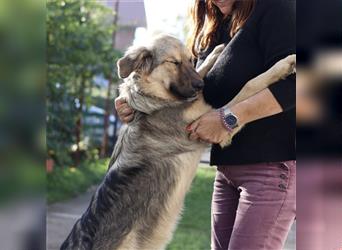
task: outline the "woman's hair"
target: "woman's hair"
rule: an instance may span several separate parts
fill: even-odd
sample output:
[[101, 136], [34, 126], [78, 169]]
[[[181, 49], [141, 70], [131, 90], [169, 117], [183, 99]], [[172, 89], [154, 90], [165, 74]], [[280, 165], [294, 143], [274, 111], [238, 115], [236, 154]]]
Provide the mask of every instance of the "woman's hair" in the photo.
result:
[[[217, 35], [216, 32], [221, 22], [224, 21], [224, 16], [220, 11], [218, 7], [213, 4], [212, 0], [195, 0], [195, 4], [193, 6], [190, 11], [190, 17], [192, 20], [192, 32], [188, 40], [188, 45], [192, 52], [193, 56], [198, 57], [198, 50], [204, 50], [215, 43], [217, 39]], [[245, 23], [251, 13], [254, 6], [255, 0], [236, 0], [233, 6], [231, 17], [231, 22], [230, 29], [227, 31], [232, 38], [237, 32]]]

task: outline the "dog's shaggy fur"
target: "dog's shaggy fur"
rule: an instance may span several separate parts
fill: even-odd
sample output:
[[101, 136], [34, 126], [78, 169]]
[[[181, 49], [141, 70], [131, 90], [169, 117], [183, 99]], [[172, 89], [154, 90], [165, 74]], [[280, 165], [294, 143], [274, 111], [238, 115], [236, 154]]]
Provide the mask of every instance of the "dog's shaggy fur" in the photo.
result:
[[[200, 90], [203, 86], [202, 78], [212, 66], [222, 50], [222, 45], [214, 50], [197, 73], [190, 62], [190, 55], [183, 45], [176, 39], [170, 36], [163, 35], [156, 38], [146, 47], [138, 47], [129, 49], [125, 56], [118, 61], [119, 76], [126, 79], [121, 86], [121, 95], [126, 97], [128, 104], [136, 111], [134, 120], [122, 129], [112, 156], [106, 176], [94, 195], [87, 210], [76, 223], [61, 249], [99, 249], [104, 250], [115, 249], [130, 250], [139, 249], [143, 250], [164, 249], [166, 245], [171, 239], [182, 210], [184, 198], [194, 177], [201, 155], [206, 145], [200, 142], [190, 141], [185, 129], [188, 124], [212, 108], [203, 102]], [[247, 84], [245, 88], [234, 101], [240, 101], [292, 72], [294, 65], [294, 58], [288, 58], [277, 64], [270, 70]]]

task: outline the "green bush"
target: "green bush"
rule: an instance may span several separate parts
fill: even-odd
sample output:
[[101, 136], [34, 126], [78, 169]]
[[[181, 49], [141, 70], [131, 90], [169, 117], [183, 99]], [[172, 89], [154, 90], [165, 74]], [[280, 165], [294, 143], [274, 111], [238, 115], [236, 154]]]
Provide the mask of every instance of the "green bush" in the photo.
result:
[[80, 167], [76, 168], [57, 168], [51, 173], [47, 173], [47, 197], [48, 203], [51, 203], [67, 199], [75, 196], [84, 192], [91, 186], [97, 184], [101, 181], [107, 170], [109, 159], [103, 160], [104, 159], [93, 162], [86, 162], [82, 163]]

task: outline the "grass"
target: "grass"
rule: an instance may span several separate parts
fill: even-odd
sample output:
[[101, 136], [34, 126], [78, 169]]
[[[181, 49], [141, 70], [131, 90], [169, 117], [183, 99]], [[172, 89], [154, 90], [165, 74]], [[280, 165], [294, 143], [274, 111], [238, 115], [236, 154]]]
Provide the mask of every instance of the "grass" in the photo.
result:
[[172, 241], [167, 248], [167, 250], [205, 250], [210, 249], [210, 210], [211, 198], [213, 187], [213, 183], [215, 175], [215, 168], [206, 168], [200, 167], [198, 170], [190, 192], [187, 194], [182, 218], [173, 237]]
[[91, 186], [100, 182], [103, 178], [108, 166], [108, 159], [97, 160], [97, 161], [93, 163], [84, 163], [77, 168], [55, 168], [52, 173], [47, 174], [47, 199], [48, 203], [53, 203], [58, 201], [62, 201], [76, 196], [84, 192]]

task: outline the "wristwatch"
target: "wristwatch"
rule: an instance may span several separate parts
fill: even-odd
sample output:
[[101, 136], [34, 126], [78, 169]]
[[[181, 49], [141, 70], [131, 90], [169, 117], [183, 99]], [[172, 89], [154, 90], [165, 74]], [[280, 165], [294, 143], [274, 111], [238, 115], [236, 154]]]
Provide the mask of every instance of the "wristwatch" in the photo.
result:
[[239, 126], [238, 123], [238, 117], [233, 113], [231, 111], [228, 107], [223, 107], [218, 111], [220, 112], [221, 120], [224, 126], [227, 130], [231, 131], [237, 127]]

